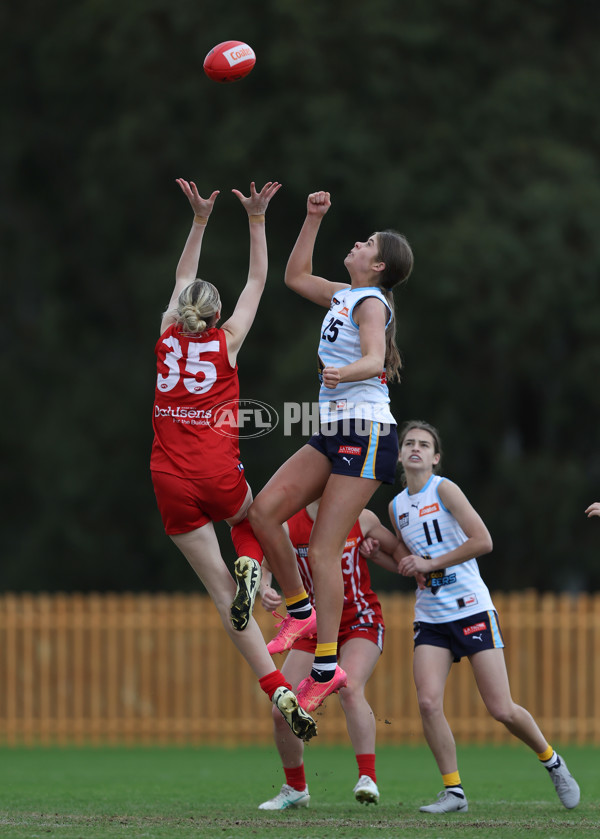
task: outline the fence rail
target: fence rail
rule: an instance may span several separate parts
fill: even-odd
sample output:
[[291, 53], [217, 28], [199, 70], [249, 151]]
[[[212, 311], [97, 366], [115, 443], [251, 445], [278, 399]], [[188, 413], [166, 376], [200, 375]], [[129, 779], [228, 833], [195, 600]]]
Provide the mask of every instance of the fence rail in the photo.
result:
[[[212, 602], [204, 595], [6, 594], [0, 597], [0, 741], [4, 744], [164, 744], [267, 743], [272, 740], [270, 708], [251, 671], [226, 636]], [[600, 744], [600, 594], [571, 596], [526, 592], [494, 595], [506, 644], [506, 659], [514, 700], [530, 710], [551, 742]], [[397, 744], [423, 741], [412, 676], [412, 595], [396, 594], [380, 598], [387, 627], [384, 653], [366, 689], [377, 720], [379, 743]], [[446, 692], [446, 712], [456, 737], [463, 742], [509, 742], [512, 738], [487, 713], [477, 693], [469, 664], [465, 659], [452, 669]], [[345, 722], [336, 697], [317, 713], [320, 743], [347, 742]], [[273, 634], [273, 619], [257, 605], [256, 617], [267, 640]]]

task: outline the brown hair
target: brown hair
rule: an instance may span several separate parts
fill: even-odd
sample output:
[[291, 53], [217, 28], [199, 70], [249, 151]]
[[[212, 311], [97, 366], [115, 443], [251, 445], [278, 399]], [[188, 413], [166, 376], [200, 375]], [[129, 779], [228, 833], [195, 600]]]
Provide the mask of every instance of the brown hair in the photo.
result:
[[[420, 420], [412, 420], [403, 423], [398, 433], [399, 447], [401, 449], [405, 439], [409, 432], [413, 429], [418, 429], [426, 431], [432, 436], [434, 443], [434, 453], [439, 454], [440, 458], [437, 464], [433, 468], [433, 472], [437, 473], [441, 464], [442, 458], [442, 448], [441, 437], [438, 429], [426, 421]], [[403, 476], [403, 483], [406, 485], [403, 468], [401, 469]]]
[[395, 305], [392, 289], [407, 280], [412, 270], [414, 261], [412, 250], [405, 236], [393, 230], [385, 230], [377, 233], [378, 259], [386, 264], [378, 279], [378, 285], [385, 297], [391, 309], [391, 318], [386, 330], [386, 345], [385, 360], [386, 376], [389, 381], [400, 380], [399, 372], [402, 366], [402, 362], [395, 336], [396, 328]]

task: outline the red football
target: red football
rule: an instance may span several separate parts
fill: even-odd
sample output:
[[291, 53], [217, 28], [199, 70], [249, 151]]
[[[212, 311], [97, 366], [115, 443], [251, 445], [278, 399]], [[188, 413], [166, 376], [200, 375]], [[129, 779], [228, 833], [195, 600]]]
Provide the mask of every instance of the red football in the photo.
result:
[[204, 60], [204, 70], [207, 76], [214, 81], [221, 83], [234, 82], [243, 78], [249, 74], [255, 65], [256, 57], [254, 52], [249, 45], [240, 41], [230, 40], [221, 43], [212, 48]]

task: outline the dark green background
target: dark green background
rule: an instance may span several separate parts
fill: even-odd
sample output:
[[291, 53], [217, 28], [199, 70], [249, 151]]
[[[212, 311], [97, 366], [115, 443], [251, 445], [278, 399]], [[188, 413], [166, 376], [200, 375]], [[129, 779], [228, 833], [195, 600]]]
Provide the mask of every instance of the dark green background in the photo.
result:
[[[273, 179], [284, 183], [269, 212], [270, 273], [262, 305], [241, 357], [242, 396], [274, 404], [316, 399], [315, 352], [322, 311], [284, 289], [284, 265], [303, 219], [307, 193], [317, 189], [331, 190], [333, 205], [316, 244], [315, 271], [345, 282], [343, 258], [355, 240], [388, 225], [403, 230], [415, 248], [415, 269], [408, 285], [397, 294], [398, 338], [405, 364], [402, 385], [392, 387], [392, 406], [398, 421], [419, 416], [440, 427], [446, 451], [444, 472], [460, 484], [490, 527], [496, 548], [481, 566], [491, 588], [594, 589], [600, 584], [600, 521], [584, 517], [585, 506], [600, 498], [600, 236], [600, 123], [598, 102], [600, 7], [595, 0], [505, 0], [487, 3], [464, 0], [277, 1], [218, 3], [195, 0], [23, 0], [0, 10], [2, 81], [1, 205], [3, 406], [2, 410], [2, 590], [152, 590], [196, 587], [195, 577], [162, 531], [149, 476], [155, 340], [192, 216], [174, 178], [194, 178], [203, 194], [222, 190], [206, 236], [200, 274], [220, 287], [226, 315], [246, 278], [248, 242], [246, 217], [230, 190]], [[202, 59], [215, 43], [231, 38], [248, 41], [258, 54], [253, 74], [235, 85], [212, 84], [203, 74]], [[255, 493], [301, 441], [277, 432], [242, 446], [243, 459]], [[384, 518], [392, 490], [381, 487], [370, 506]], [[408, 583], [376, 573], [379, 589]], [[220, 529], [224, 554], [232, 560], [227, 532]]]

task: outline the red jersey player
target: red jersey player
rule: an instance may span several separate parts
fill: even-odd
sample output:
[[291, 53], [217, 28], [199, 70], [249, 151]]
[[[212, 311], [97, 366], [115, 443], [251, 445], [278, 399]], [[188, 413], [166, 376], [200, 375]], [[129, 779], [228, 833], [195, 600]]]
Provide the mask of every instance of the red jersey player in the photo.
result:
[[[375, 769], [375, 747], [376, 727], [374, 714], [364, 695], [365, 686], [375, 667], [382, 651], [385, 628], [379, 600], [372, 589], [367, 560], [360, 554], [360, 547], [365, 539], [374, 547], [372, 554], [374, 561], [393, 573], [398, 573], [397, 563], [391, 558], [398, 541], [371, 510], [363, 510], [347, 537], [341, 562], [344, 585], [343, 609], [338, 639], [339, 658], [347, 677], [347, 685], [339, 690], [340, 702], [345, 713], [348, 732], [356, 755], [359, 777], [353, 791], [357, 801], [364, 803], [379, 803]], [[260, 805], [259, 809], [281, 809], [307, 807], [310, 799], [304, 768], [302, 744], [281, 724], [279, 715], [274, 715], [274, 735], [287, 781], [276, 796]], [[319, 502], [317, 501], [293, 516], [285, 526], [295, 553], [301, 578], [311, 601], [314, 597], [314, 586], [308, 548]], [[315, 635], [295, 640], [281, 670], [295, 689], [310, 672], [317, 639]], [[266, 582], [270, 571], [266, 570], [261, 586], [262, 602], [265, 608], [272, 610], [281, 605], [282, 597]], [[267, 647], [272, 652], [282, 651], [280, 641], [276, 637]]]
[[[154, 437], [151, 458], [152, 481], [165, 530], [200, 578], [218, 610], [225, 629], [259, 679], [261, 687], [273, 701], [296, 736], [308, 741], [316, 732], [315, 722], [299, 705], [283, 675], [275, 667], [258, 626], [251, 615], [254, 600], [260, 584], [262, 551], [245, 516], [253, 497], [239, 459], [236, 414], [238, 396], [237, 355], [254, 320], [266, 280], [268, 261], [265, 227], [265, 211], [281, 184], [269, 181], [259, 193], [252, 182], [249, 197], [232, 190], [249, 215], [250, 249], [248, 278], [230, 318], [220, 327], [216, 326], [222, 314], [219, 293], [213, 285], [196, 277], [203, 238], [218, 192], [214, 191], [208, 199], [200, 197], [195, 183], [177, 179], [194, 212], [194, 220], [177, 267], [175, 286], [162, 320], [160, 336], [156, 346], [157, 372], [153, 419]], [[220, 553], [213, 522], [223, 520], [228, 522], [238, 558], [235, 564], [237, 587]], [[217, 416], [231, 419], [227, 429], [217, 425]], [[230, 409], [221, 415], [217, 408], [225, 403]]]

